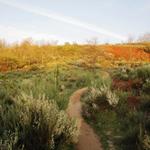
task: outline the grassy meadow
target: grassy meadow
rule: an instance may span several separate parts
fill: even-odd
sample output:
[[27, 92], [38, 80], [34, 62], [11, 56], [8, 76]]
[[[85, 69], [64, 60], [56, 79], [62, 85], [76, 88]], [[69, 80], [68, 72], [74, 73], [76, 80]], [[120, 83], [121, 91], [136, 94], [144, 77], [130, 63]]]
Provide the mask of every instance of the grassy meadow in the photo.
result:
[[150, 43], [119, 44], [117, 45], [96, 45], [92, 44], [82, 45], [65, 43], [65, 45], [39, 45], [35, 44], [30, 41], [25, 41], [20, 44], [7, 45], [2, 41], [0, 45], [0, 149], [13, 150], [74, 150], [78, 139], [79, 131], [77, 127], [77, 120], [69, 118], [66, 112], [70, 96], [77, 90], [88, 86], [88, 91], [82, 98], [82, 115], [98, 136], [102, 144], [104, 150], [150, 150]]

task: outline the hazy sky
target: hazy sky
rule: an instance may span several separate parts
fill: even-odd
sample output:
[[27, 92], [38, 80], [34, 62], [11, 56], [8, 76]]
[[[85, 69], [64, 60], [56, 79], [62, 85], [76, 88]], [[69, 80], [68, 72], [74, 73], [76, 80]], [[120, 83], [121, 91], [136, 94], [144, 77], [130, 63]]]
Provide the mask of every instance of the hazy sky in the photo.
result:
[[68, 41], [71, 42], [83, 42], [94, 37], [98, 38], [100, 42], [117, 42], [124, 41], [130, 35], [138, 36], [139, 35], [146, 32], [150, 32], [150, 0], [0, 0], [0, 38], [5, 39], [10, 42], [19, 41], [25, 38], [31, 37], [36, 40], [57, 40], [61, 43]]

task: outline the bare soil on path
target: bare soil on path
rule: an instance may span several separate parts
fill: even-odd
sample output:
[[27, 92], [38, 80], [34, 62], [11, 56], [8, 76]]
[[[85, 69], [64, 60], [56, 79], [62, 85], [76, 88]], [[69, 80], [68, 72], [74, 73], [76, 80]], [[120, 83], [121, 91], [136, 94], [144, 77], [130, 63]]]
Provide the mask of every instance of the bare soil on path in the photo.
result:
[[97, 135], [95, 134], [93, 129], [85, 122], [82, 116], [82, 105], [80, 100], [82, 95], [86, 92], [87, 92], [87, 88], [82, 88], [84, 89], [80, 89], [73, 93], [71, 97], [70, 98], [69, 104], [67, 110], [68, 115], [73, 118], [76, 118], [78, 121], [78, 126], [80, 133], [78, 138], [78, 142], [76, 146], [76, 150], [103, 150], [102, 147], [102, 146]]

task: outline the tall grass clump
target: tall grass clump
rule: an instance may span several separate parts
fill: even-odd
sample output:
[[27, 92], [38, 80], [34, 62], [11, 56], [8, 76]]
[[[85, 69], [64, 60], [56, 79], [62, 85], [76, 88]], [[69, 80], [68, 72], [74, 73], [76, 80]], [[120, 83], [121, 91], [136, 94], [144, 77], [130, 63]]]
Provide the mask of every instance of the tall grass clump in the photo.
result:
[[22, 149], [25, 150], [44, 150], [61, 149], [61, 146], [70, 144], [76, 141], [77, 133], [76, 121], [70, 119], [64, 111], [59, 111], [58, 107], [54, 101], [48, 100], [45, 96], [41, 96], [35, 99], [32, 95], [21, 94], [21, 95], [15, 98], [12, 98], [3, 93], [0, 98], [0, 144], [7, 149], [18, 150]]

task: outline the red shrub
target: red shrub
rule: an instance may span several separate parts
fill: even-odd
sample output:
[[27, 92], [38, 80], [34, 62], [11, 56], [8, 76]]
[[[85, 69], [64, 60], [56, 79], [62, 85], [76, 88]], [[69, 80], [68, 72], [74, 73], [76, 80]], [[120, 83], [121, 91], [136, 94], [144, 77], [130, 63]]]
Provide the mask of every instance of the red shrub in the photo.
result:
[[126, 91], [130, 91], [132, 87], [132, 81], [130, 80], [126, 81], [120, 80], [115, 80], [117, 79], [113, 80], [112, 86], [114, 90], [115, 89]]
[[138, 108], [140, 104], [140, 97], [136, 96], [129, 96], [127, 100], [128, 106], [131, 108]]
[[141, 79], [129, 80], [127, 81], [114, 79], [113, 82], [112, 86], [114, 90], [115, 89], [126, 91], [129, 91], [133, 89], [135, 89], [139, 94], [141, 87], [142, 89], [142, 85], [143, 83]]

